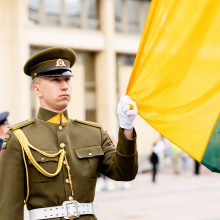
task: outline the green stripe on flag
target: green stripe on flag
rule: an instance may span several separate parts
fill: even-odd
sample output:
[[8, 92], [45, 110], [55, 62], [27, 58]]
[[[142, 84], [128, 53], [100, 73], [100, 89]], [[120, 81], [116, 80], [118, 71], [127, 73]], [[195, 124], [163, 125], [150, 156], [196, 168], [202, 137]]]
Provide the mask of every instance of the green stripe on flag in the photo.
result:
[[214, 172], [216, 172], [220, 173], [220, 120], [219, 118], [215, 126], [214, 130], [210, 139], [204, 155], [201, 163]]

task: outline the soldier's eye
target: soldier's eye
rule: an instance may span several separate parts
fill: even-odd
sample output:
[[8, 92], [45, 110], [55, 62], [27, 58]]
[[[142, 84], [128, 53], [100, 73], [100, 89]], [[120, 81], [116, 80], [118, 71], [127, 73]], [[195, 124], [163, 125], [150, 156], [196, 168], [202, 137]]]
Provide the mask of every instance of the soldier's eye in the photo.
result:
[[65, 80], [66, 82], [70, 81], [70, 77], [66, 77]]
[[51, 81], [59, 81], [59, 79], [57, 78], [52, 78]]

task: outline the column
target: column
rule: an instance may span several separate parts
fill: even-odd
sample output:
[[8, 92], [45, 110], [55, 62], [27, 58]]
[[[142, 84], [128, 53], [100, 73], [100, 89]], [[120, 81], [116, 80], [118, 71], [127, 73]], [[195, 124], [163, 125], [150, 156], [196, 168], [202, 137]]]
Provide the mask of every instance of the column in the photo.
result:
[[96, 61], [96, 79], [97, 101], [97, 121], [102, 124], [105, 129], [107, 129], [110, 135], [115, 138], [117, 134], [118, 128], [117, 113], [116, 115], [117, 107], [117, 98], [116, 75], [116, 58], [113, 44], [114, 34], [114, 0], [101, 0], [100, 3], [100, 22], [101, 31], [103, 32], [105, 40], [105, 49], [97, 54]]
[[8, 1], [1, 0], [0, 14], [1, 20], [0, 43], [0, 68], [0, 80], [1, 84], [0, 97], [0, 111], [6, 110], [10, 111], [10, 122], [13, 123], [23, 120], [30, 117], [30, 81], [28, 77], [23, 73], [23, 66], [28, 56], [28, 47], [26, 39], [25, 30], [27, 22], [27, 16], [28, 4], [26, 0], [6, 0]]

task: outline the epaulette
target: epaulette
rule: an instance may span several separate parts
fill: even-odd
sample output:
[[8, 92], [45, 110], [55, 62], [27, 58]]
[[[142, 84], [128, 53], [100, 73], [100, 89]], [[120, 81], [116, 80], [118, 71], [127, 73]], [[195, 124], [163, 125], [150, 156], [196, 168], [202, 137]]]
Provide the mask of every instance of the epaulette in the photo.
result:
[[79, 123], [91, 126], [99, 128], [101, 128], [101, 125], [97, 123], [89, 121], [83, 121], [75, 119], [74, 120], [74, 121]]
[[33, 121], [34, 123], [36, 119], [34, 117], [33, 119], [29, 119], [15, 124], [11, 126], [9, 126], [9, 129], [14, 130], [19, 129], [17, 128], [21, 128], [33, 123]]

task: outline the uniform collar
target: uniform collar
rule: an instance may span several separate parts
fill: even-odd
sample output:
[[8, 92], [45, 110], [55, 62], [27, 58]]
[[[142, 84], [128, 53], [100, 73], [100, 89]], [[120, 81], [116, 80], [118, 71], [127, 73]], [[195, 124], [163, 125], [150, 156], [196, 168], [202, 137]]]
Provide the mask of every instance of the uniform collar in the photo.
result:
[[37, 118], [54, 124], [63, 124], [68, 122], [68, 114], [66, 109], [64, 112], [59, 112], [59, 113], [48, 110], [40, 107], [38, 111], [38, 113]]

